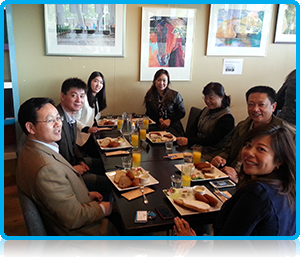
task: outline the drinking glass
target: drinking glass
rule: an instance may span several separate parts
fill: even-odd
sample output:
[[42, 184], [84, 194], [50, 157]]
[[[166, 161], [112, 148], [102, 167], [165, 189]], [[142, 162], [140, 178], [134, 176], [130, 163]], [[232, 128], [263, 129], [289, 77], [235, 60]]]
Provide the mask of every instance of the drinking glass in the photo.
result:
[[139, 133], [137, 129], [136, 129], [132, 132], [131, 137], [131, 143], [133, 147], [138, 147], [139, 145]]
[[190, 164], [184, 164], [183, 166], [182, 164], [181, 170], [182, 186], [185, 187], [190, 187], [191, 185], [191, 176], [194, 170], [194, 166]]
[[140, 127], [140, 140], [144, 141], [145, 139], [146, 141], [146, 136], [147, 130], [142, 124]]
[[182, 184], [182, 181], [181, 176], [177, 175], [172, 175], [171, 178], [171, 186], [174, 188], [180, 188]]
[[143, 119], [143, 125], [147, 131], [149, 128], [149, 117], [148, 116], [144, 116]]
[[121, 158], [122, 162], [122, 167], [123, 165], [124, 170], [128, 170], [131, 169], [132, 160], [128, 155], [127, 157], [123, 157]]
[[135, 168], [140, 166], [141, 158], [141, 150], [138, 148], [134, 148], [132, 152], [132, 166], [135, 167]]
[[165, 142], [165, 146], [167, 151], [172, 151], [173, 147], [173, 140], [169, 141], [167, 141]]
[[114, 116], [110, 113], [107, 113], [107, 119], [112, 119], [113, 117]]
[[201, 158], [202, 146], [200, 145], [195, 145], [192, 147], [193, 151], [193, 163], [196, 163], [201, 162]]
[[121, 130], [121, 129], [123, 122], [123, 118], [122, 117], [118, 117], [117, 120], [117, 129], [120, 130]]
[[184, 163], [192, 163], [193, 161], [193, 154], [188, 152], [184, 152], [183, 155]]

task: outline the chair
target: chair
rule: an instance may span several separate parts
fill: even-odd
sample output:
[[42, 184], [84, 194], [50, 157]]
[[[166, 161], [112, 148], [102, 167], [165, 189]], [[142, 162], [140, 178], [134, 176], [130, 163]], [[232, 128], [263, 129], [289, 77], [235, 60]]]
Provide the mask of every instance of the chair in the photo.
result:
[[18, 195], [23, 214], [23, 215], [28, 233], [29, 236], [47, 236], [47, 232], [46, 231], [42, 220], [39, 212], [37, 208], [31, 199], [24, 193], [18, 188]]
[[198, 120], [200, 114], [202, 110], [202, 109], [195, 107], [191, 107], [187, 123], [186, 130], [186, 135], [188, 138], [188, 134], [191, 127], [195, 124], [196, 120]]

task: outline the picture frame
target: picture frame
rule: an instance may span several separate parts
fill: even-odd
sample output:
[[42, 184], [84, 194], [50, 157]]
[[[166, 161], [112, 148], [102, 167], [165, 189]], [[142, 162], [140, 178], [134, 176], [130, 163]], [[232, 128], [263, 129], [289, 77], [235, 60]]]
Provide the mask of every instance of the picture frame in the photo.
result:
[[296, 43], [296, 6], [292, 4], [279, 4], [278, 6], [278, 10], [276, 28], [275, 32], [274, 43]]
[[142, 12], [141, 52], [140, 75], [140, 81], [152, 81], [155, 73], [160, 69], [165, 69], [169, 72], [171, 81], [191, 81], [191, 71], [193, 47], [193, 43], [195, 24], [195, 17], [196, 9], [154, 8], [143, 7]]
[[207, 50], [207, 56], [266, 56], [267, 50], [267, 45], [269, 37], [270, 25], [271, 22], [273, 5], [271, 4], [212, 4], [211, 6], [208, 37]]
[[82, 56], [124, 57], [125, 45], [125, 28], [126, 4], [44, 4], [45, 27], [46, 55]]

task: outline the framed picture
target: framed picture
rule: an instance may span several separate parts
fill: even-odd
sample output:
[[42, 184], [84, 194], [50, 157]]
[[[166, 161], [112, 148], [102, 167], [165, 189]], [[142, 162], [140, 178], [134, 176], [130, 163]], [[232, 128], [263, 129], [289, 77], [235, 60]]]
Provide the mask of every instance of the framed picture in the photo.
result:
[[266, 56], [267, 46], [269, 35], [271, 18], [273, 5], [271, 4], [213, 4], [211, 7], [209, 27], [207, 50], [207, 55], [224, 56]]
[[125, 11], [126, 5], [122, 4], [44, 4], [45, 27], [46, 49], [46, 55], [88, 56], [111, 56], [124, 57], [125, 22]]
[[142, 22], [141, 45], [141, 54], [140, 77], [140, 81], [152, 81], [156, 71], [162, 68], [167, 69], [170, 75], [171, 81], [187, 81], [191, 80], [191, 66], [193, 43], [195, 20], [195, 14], [196, 10], [192, 9], [155, 8], [144, 8], [142, 10]]
[[274, 43], [296, 43], [296, 6], [293, 4], [279, 4], [277, 20]]

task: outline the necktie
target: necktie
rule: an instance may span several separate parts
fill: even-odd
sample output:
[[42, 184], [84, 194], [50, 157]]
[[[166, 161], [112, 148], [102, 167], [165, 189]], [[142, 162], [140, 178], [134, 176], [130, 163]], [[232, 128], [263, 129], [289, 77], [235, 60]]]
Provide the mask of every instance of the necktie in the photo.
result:
[[73, 124], [69, 122], [68, 124], [69, 126], [70, 135], [72, 143], [73, 145], [75, 141], [73, 128]]

